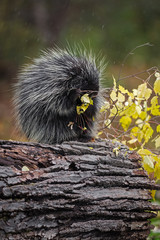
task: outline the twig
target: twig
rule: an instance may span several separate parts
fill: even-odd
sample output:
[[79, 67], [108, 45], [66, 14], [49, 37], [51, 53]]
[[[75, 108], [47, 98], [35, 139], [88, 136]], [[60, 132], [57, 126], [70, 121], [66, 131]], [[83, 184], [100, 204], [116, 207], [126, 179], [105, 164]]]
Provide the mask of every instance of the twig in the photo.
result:
[[126, 56], [123, 61], [119, 72], [118, 78], [116, 82], [118, 83], [119, 81], [123, 79], [127, 78], [129, 77], [121, 78], [120, 78], [122, 71], [122, 70], [127, 59], [130, 55], [133, 55], [135, 50], [142, 47], [147, 46], [153, 46], [153, 45], [149, 43], [145, 43], [145, 44], [140, 45], [131, 50]]

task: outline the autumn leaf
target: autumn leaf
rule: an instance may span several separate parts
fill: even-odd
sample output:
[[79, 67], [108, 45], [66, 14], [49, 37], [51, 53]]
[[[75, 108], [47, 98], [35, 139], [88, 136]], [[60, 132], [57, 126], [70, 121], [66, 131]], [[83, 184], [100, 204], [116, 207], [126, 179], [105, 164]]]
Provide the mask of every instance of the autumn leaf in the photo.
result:
[[160, 146], [160, 136], [155, 140], [155, 144], [156, 148], [159, 148]]
[[115, 90], [113, 89], [110, 95], [110, 97], [112, 101], [116, 101], [117, 99], [117, 94]]
[[27, 166], [23, 166], [22, 169], [22, 171], [30, 171], [28, 167]]
[[81, 98], [81, 102], [84, 103], [88, 104], [93, 105], [93, 101], [89, 96], [88, 94], [84, 94]]
[[90, 104], [83, 104], [79, 106], [76, 106], [77, 112], [78, 116], [79, 115], [85, 112], [87, 109], [89, 105]]
[[121, 125], [126, 132], [127, 130], [130, 125], [132, 121], [132, 119], [128, 116], [123, 116], [120, 120]]
[[120, 102], [124, 102], [125, 101], [125, 97], [122, 93], [118, 92], [118, 101]]
[[158, 78], [157, 78], [154, 84], [154, 90], [156, 94], [157, 92], [160, 96], [160, 79]]
[[160, 125], [158, 125], [156, 129], [157, 132], [160, 132]]
[[88, 94], [84, 94], [81, 98], [81, 100], [82, 104], [80, 106], [76, 106], [77, 114], [79, 115], [84, 113], [90, 105], [93, 105], [93, 101], [89, 96]]

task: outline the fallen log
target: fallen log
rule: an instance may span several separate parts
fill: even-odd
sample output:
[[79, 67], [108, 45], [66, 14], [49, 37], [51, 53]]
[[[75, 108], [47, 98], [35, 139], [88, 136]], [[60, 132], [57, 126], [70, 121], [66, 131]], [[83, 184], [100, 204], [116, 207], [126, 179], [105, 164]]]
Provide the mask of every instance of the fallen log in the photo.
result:
[[86, 143], [78, 142], [66, 142], [62, 144], [50, 145], [36, 143], [24, 142], [6, 141], [0, 140], [0, 239], [8, 240], [38, 239], [57, 239], [68, 240], [89, 239], [104, 240], [115, 239], [123, 240], [146, 239], [150, 231], [151, 227], [149, 220], [155, 216], [155, 211], [159, 210], [160, 207], [152, 204], [150, 190], [156, 189], [160, 189], [160, 186], [156, 184], [148, 178], [146, 172], [142, 169], [140, 156], [135, 152], [131, 151], [126, 147], [117, 143], [113, 145], [110, 141], [100, 141]]

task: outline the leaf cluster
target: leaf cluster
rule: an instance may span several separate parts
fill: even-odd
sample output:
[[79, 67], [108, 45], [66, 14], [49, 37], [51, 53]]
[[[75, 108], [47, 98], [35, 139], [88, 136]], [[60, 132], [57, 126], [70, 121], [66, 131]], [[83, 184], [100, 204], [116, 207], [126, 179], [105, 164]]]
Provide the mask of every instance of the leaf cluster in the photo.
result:
[[[134, 89], [130, 91], [118, 84], [113, 76], [113, 87], [110, 92], [108, 97], [101, 108], [100, 112], [104, 113], [103, 127], [103, 131], [100, 132], [99, 135], [106, 132], [107, 137], [120, 142], [126, 145], [128, 145], [131, 150], [136, 150], [142, 157], [142, 163], [144, 168], [147, 172], [151, 178], [155, 178], [157, 181], [160, 180], [160, 155], [159, 151], [160, 147], [160, 75], [159, 71], [154, 69], [145, 80], [141, 79], [143, 82]], [[149, 148], [151, 142], [153, 146], [153, 150]], [[151, 84], [150, 82], [151, 78], [155, 80]]]

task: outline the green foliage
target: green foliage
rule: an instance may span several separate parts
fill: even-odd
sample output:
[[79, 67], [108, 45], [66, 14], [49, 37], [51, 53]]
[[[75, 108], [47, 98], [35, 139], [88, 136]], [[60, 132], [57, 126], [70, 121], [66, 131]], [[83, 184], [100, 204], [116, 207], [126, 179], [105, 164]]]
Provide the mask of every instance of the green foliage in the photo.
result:
[[103, 1], [90, 0], [88, 1], [83, 0], [75, 1], [64, 1], [63, 5], [60, 1], [48, 1], [16, 0], [12, 1], [6, 0], [0, 0], [0, 27], [1, 61], [14, 62], [21, 65], [24, 61], [24, 56], [34, 57], [38, 50], [44, 47], [51, 47], [56, 44], [65, 46], [67, 40], [72, 46], [76, 42], [83, 42], [85, 46], [90, 46], [96, 52], [102, 51], [109, 61], [110, 65], [116, 65], [120, 63], [127, 52], [135, 46], [149, 41], [155, 45], [151, 48], [144, 48], [137, 52], [130, 61], [132, 66], [136, 63], [146, 64], [157, 64], [160, 56], [159, 45], [159, 34], [160, 22], [159, 18], [160, 12], [160, 5], [158, 0], [152, 1], [138, 0], [140, 1]]
[[155, 218], [151, 220], [151, 224], [155, 226], [155, 230], [153, 232], [152, 230], [148, 238], [146, 239], [149, 240], [159, 240], [160, 238], [160, 233], [159, 229], [160, 221], [160, 212], [159, 212], [156, 218]]
[[10, 62], [13, 64], [20, 64], [26, 60], [25, 57], [32, 57], [38, 50], [43, 45], [38, 41], [38, 36], [32, 28], [28, 28], [21, 22], [15, 21], [17, 22], [8, 22], [6, 23], [5, 21], [0, 23], [0, 36], [1, 34], [0, 42], [0, 46], [4, 46], [1, 49], [1, 54], [3, 57], [3, 61]]
[[28, 11], [29, 8], [31, 8], [31, 1], [25, 2], [24, 0], [20, 1], [16, 0], [12, 1], [6, 0], [1, 0], [0, 5], [0, 44], [1, 48], [0, 50], [1, 58], [0, 65], [4, 63], [9, 66], [18, 67], [16, 66], [25, 62], [28, 62], [28, 58], [36, 55], [39, 50], [44, 46], [41, 38], [39, 32], [38, 34], [38, 29], [35, 28], [34, 24], [29, 24], [27, 17], [32, 14], [32, 11]]

